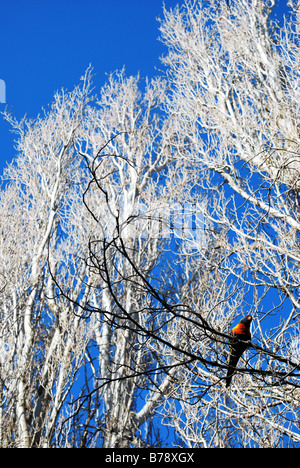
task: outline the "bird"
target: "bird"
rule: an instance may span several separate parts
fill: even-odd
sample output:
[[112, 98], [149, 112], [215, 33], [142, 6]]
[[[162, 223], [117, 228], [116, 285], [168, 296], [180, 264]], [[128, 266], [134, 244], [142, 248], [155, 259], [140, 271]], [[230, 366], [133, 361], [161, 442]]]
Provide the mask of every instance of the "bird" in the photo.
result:
[[226, 388], [229, 387], [238, 362], [240, 358], [246, 349], [250, 346], [251, 339], [250, 324], [251, 326], [252, 316], [247, 314], [231, 331], [230, 354], [227, 373], [226, 378]]

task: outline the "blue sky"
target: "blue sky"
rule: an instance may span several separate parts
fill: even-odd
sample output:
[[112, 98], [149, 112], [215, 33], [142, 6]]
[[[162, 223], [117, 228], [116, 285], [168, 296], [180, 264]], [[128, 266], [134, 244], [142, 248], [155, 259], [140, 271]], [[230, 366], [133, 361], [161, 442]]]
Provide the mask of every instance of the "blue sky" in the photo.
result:
[[[17, 118], [22, 118], [26, 112], [30, 118], [36, 117], [39, 112], [51, 102], [55, 91], [63, 87], [70, 90], [79, 82], [80, 77], [91, 62], [96, 74], [94, 81], [98, 88], [106, 81], [106, 74], [124, 66], [128, 75], [140, 73], [142, 77], [156, 75], [155, 67], [161, 67], [159, 57], [167, 51], [158, 39], [159, 35], [157, 17], [162, 16], [163, 0], [5, 0], [0, 0], [1, 27], [0, 32], [0, 78], [6, 82], [6, 102], [9, 109]], [[9, 125], [0, 118], [0, 175], [3, 168], [14, 156], [13, 141], [15, 137], [10, 131]], [[167, 9], [185, 2], [182, 0], [164, 0]], [[0, 103], [0, 110], [4, 110], [5, 105]]]
[[[0, 78], [6, 82], [6, 102], [10, 111], [19, 119], [27, 113], [28, 117], [33, 118], [52, 101], [55, 91], [63, 87], [70, 90], [79, 82], [80, 77], [91, 62], [96, 73], [95, 84], [98, 88], [106, 81], [106, 74], [124, 66], [128, 75], [140, 73], [143, 77], [156, 75], [155, 67], [161, 67], [159, 57], [166, 52], [164, 45], [158, 40], [159, 36], [157, 17], [162, 16], [163, 0], [5, 0], [0, 0], [1, 27], [0, 32]], [[3, 168], [14, 156], [13, 141], [15, 137], [10, 131], [9, 125], [0, 118], [0, 175]], [[165, 5], [169, 9], [178, 4], [183, 4], [185, 0], [164, 0]], [[287, 0], [279, 0], [279, 7], [284, 8]], [[0, 110], [4, 110], [5, 105], [0, 103]]]

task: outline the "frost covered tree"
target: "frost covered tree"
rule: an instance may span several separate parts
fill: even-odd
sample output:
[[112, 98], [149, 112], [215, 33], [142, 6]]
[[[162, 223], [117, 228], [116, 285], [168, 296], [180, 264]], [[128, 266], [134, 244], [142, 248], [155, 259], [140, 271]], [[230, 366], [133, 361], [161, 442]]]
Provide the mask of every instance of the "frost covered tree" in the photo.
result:
[[[88, 252], [86, 263], [93, 278], [90, 301], [83, 311], [93, 315], [94, 337], [88, 348], [88, 362], [91, 372], [91, 383], [87, 383], [84, 405], [95, 413], [95, 419], [98, 429], [102, 433], [103, 447], [127, 447], [130, 443], [138, 446], [148, 443], [139, 432], [140, 426], [150, 419], [164, 397], [166, 390], [156, 391], [159, 384], [167, 390], [169, 378], [160, 383], [152, 381], [157, 360], [153, 355], [146, 330], [155, 323], [149, 292], [136, 270], [148, 281], [160, 263], [165, 241], [160, 229], [167, 230], [167, 226], [161, 228], [160, 216], [179, 195], [180, 186], [176, 169], [180, 170], [170, 151], [170, 144], [166, 138], [169, 120], [159, 116], [160, 108], [165, 98], [165, 82], [157, 79], [146, 83], [144, 94], [139, 90], [138, 77], [126, 78], [123, 71], [111, 76], [106, 86], [102, 88], [96, 107], [91, 108], [74, 147], [87, 166], [89, 173], [88, 183], [82, 195], [83, 204], [80, 208], [90, 215], [95, 227], [93, 232], [87, 232], [86, 241]], [[159, 185], [162, 178], [163, 186]]]
[[[190, 383], [177, 390], [179, 405], [170, 400], [167, 404], [171, 422], [188, 446], [237, 446], [250, 447], [293, 446], [299, 444], [299, 258], [299, 178], [300, 172], [299, 149], [299, 7], [297, 2], [289, 2], [289, 17], [280, 23], [276, 19], [276, 1], [233, 1], [186, 2], [183, 7], [167, 11], [161, 23], [162, 38], [169, 50], [164, 60], [172, 92], [168, 102], [168, 112], [178, 117], [178, 151], [197, 180], [195, 188], [206, 198], [205, 217], [218, 235], [211, 247], [215, 252], [214, 268], [226, 278], [226, 291], [221, 300], [212, 308], [220, 288], [214, 288], [215, 297], [207, 302], [214, 321], [229, 330], [234, 317], [250, 313], [254, 316], [253, 333], [253, 348], [248, 350], [235, 377], [229, 394], [223, 390], [219, 372], [209, 373], [195, 362], [195, 368], [187, 377]], [[203, 379], [201, 400], [195, 385], [195, 375]], [[194, 298], [201, 294], [201, 287], [194, 285]], [[199, 249], [195, 254], [195, 259], [202, 255]], [[189, 267], [194, 264], [189, 256]]]
[[161, 354], [171, 340], [167, 334], [177, 316], [164, 297], [171, 285], [163, 286], [161, 263], [170, 242], [170, 207], [182, 202], [189, 194], [183, 178], [184, 172], [181, 161], [174, 156], [172, 146], [172, 120], [161, 110], [166, 94], [166, 81], [159, 79], [146, 81], [142, 93], [138, 77], [126, 77], [124, 70], [111, 75], [97, 97], [91, 94], [91, 69], [87, 69], [80, 85], [72, 92], [58, 91], [53, 103], [43, 115], [32, 121], [24, 119], [18, 123], [8, 112], [4, 115], [17, 133], [17, 156], [4, 172], [1, 199], [1, 446], [36, 447], [119, 447], [159, 444], [159, 438], [151, 422], [155, 412], [171, 389], [172, 377], [178, 364], [175, 358], [177, 347], [171, 344], [171, 353]]
[[64, 212], [63, 206], [73, 186], [80, 182], [79, 164], [73, 146], [74, 141], [89, 101], [90, 78], [87, 73], [83, 79], [83, 85], [68, 94], [57, 94], [49, 112], [33, 121], [24, 120], [18, 123], [9, 114], [5, 115], [18, 135], [16, 146], [17, 156], [4, 172], [4, 182], [1, 192], [1, 374], [1, 447], [16, 445], [22, 447], [48, 445], [55, 429], [60, 411], [84, 357], [84, 348], [89, 335], [85, 324], [70, 312], [70, 306], [60, 297], [56, 296], [54, 283], [49, 273], [49, 264], [53, 270], [58, 269], [72, 290], [72, 296], [81, 302], [85, 302], [85, 296], [81, 294], [81, 284], [78, 279], [83, 273], [84, 265], [76, 264], [69, 259], [69, 253], [74, 247], [71, 239], [64, 238], [62, 223]]

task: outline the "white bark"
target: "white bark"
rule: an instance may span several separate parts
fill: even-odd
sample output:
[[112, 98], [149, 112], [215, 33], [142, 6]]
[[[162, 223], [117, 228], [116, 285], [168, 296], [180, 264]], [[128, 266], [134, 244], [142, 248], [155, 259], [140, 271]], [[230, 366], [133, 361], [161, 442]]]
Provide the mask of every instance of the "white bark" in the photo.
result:
[[[229, 331], [231, 325], [243, 314], [250, 313], [254, 316], [254, 339], [284, 358], [292, 357], [290, 346], [298, 346], [292, 337], [298, 337], [298, 311], [299, 252], [298, 243], [299, 221], [299, 131], [298, 127], [299, 91], [298, 7], [286, 23], [277, 28], [271, 19], [276, 11], [275, 2], [242, 1], [238, 2], [212, 1], [209, 6], [201, 2], [187, 2], [183, 8], [166, 11], [161, 26], [162, 37], [169, 50], [164, 59], [172, 86], [172, 94], [168, 102], [168, 111], [177, 117], [177, 147], [185, 161], [198, 176], [197, 186], [205, 198], [204, 215], [207, 225], [209, 249], [195, 252], [195, 263], [189, 255], [186, 270], [191, 276], [197, 257], [206, 256], [211, 276], [211, 291], [205, 287], [206, 301], [198, 298], [204, 285], [190, 284], [189, 303], [195, 303], [216, 320], [212, 322], [221, 329]], [[244, 447], [293, 446], [298, 444], [297, 416], [298, 380], [294, 368], [261, 353], [248, 350], [240, 366], [253, 371], [253, 375], [237, 375], [229, 396], [224, 394], [217, 376], [222, 377], [221, 371], [208, 373], [201, 365], [194, 364], [182, 378], [186, 383], [176, 393], [179, 399], [177, 407], [172, 400], [166, 401], [167, 411], [176, 430], [189, 446], [232, 446], [239, 444]], [[210, 390], [193, 409], [188, 403], [209, 386]], [[227, 285], [226, 290], [213, 285], [217, 272]], [[272, 370], [273, 377], [254, 374], [259, 369]], [[222, 360], [222, 349], [216, 345], [213, 354]], [[292, 388], [286, 381], [288, 374], [296, 388]], [[287, 394], [294, 395], [294, 402], [288, 401]], [[277, 372], [284, 372], [280, 381]], [[200, 391], [194, 388], [198, 380]]]
[[[164, 139], [164, 130], [169, 126], [168, 119], [161, 121], [159, 110], [165, 97], [165, 84], [161, 79], [147, 83], [144, 94], [140, 93], [138, 77], [126, 78], [124, 71], [112, 75], [102, 90], [96, 103], [90, 104], [89, 90], [91, 78], [89, 69], [81, 85], [71, 93], [57, 93], [49, 113], [33, 122], [16, 122], [10, 115], [6, 116], [18, 133], [18, 155], [15, 163], [9, 166], [5, 175], [10, 185], [1, 193], [1, 218], [8, 220], [13, 212], [13, 226], [7, 221], [2, 227], [1, 255], [8, 265], [0, 272], [1, 284], [4, 288], [2, 342], [8, 356], [3, 355], [2, 376], [8, 383], [1, 398], [9, 402], [1, 420], [3, 430], [12, 406], [16, 423], [6, 426], [12, 428], [1, 438], [8, 447], [15, 440], [19, 446], [36, 447], [101, 445], [105, 447], [127, 446], [131, 443], [143, 444], [143, 437], [136, 438], [136, 432], [142, 423], [153, 416], [156, 408], [162, 403], [165, 389], [158, 398], [148, 377], [151, 352], [141, 330], [152, 315], [147, 309], [148, 292], [135, 270], [141, 270], [146, 279], [157, 264], [165, 241], [156, 231], [152, 236], [153, 227], [158, 224], [156, 213], [162, 214], [161, 206], [171, 203], [176, 197], [173, 176], [176, 172], [176, 166], [170, 156], [168, 139]], [[145, 403], [144, 416], [135, 418], [137, 393], [143, 387], [153, 403]], [[118, 250], [121, 246], [119, 235], [132, 257], [133, 265]], [[165, 189], [161, 192], [157, 178], [163, 172]], [[21, 233], [15, 246], [11, 234], [16, 231]], [[89, 442], [90, 424], [97, 429]], [[82, 421], [76, 430], [77, 417]]]

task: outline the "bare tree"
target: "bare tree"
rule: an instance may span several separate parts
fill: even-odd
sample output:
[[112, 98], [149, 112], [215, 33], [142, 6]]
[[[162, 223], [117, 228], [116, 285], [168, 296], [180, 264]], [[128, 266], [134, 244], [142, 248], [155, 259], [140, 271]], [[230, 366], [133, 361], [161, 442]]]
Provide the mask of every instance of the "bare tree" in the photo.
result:
[[[93, 349], [90, 353], [90, 365], [94, 383], [87, 394], [86, 402], [98, 412], [96, 426], [102, 427], [103, 447], [124, 447], [135, 440], [137, 430], [152, 414], [164, 395], [163, 391], [156, 398], [151, 397], [153, 385], [147, 376], [153, 366], [150, 353], [145, 343], [149, 337], [143, 331], [151, 314], [147, 310], [148, 292], [142, 287], [135, 271], [137, 267], [147, 279], [158, 264], [165, 240], [159, 233], [159, 214], [164, 206], [168, 207], [174, 198], [174, 190], [170, 189], [171, 177], [175, 170], [167, 143], [163, 138], [163, 127], [169, 124], [157, 116], [165, 93], [165, 83], [160, 80], [147, 83], [144, 94], [138, 88], [138, 77], [126, 78], [123, 71], [112, 76], [103, 89], [96, 109], [92, 109], [76, 145], [78, 153], [85, 161], [89, 169], [91, 178], [83, 196], [84, 206], [97, 227], [88, 238], [89, 254], [87, 260], [88, 267], [95, 279], [90, 306], [90, 310], [94, 317], [94, 336]], [[138, 395], [143, 390], [148, 401], [137, 411]], [[157, 180], [161, 176], [165, 182], [165, 190], [161, 190]], [[130, 253], [130, 262], [121, 250], [124, 245]], [[96, 351], [97, 365], [93, 360]], [[134, 441], [138, 445], [144, 442]]]
[[82, 79], [82, 84], [70, 93], [57, 93], [50, 110], [32, 122], [24, 119], [20, 122], [15, 121], [9, 114], [5, 115], [18, 135], [16, 148], [18, 153], [15, 159], [6, 169], [3, 177], [6, 181], [1, 192], [1, 373], [1, 447], [10, 447], [50, 446], [60, 413], [66, 398], [75, 381], [77, 372], [83, 362], [86, 345], [90, 338], [87, 326], [75, 315], [71, 305], [58, 295], [48, 267], [62, 277], [72, 292], [72, 297], [82, 304], [86, 301], [87, 287], [82, 294], [86, 268], [83, 262], [75, 261], [74, 250], [80, 258], [80, 247], [75, 236], [67, 238], [63, 226], [67, 201], [71, 203], [73, 187], [82, 182], [80, 168], [73, 145], [90, 100], [91, 74], [89, 69]]
[[[91, 70], [87, 69], [82, 85], [70, 93], [63, 91], [57, 94], [49, 112], [33, 121], [16, 121], [8, 114], [4, 114], [18, 133], [17, 147], [19, 155], [3, 174], [7, 181], [1, 193], [1, 255], [3, 260], [1, 275], [1, 341], [2, 351], [1, 380], [2, 384], [1, 445], [22, 447], [81, 446], [125, 447], [131, 444], [137, 446], [158, 443], [151, 428], [151, 419], [170, 390], [174, 371], [179, 364], [175, 357], [178, 346], [168, 338], [167, 324], [178, 318], [178, 311], [164, 298], [159, 278], [162, 255], [169, 250], [170, 234], [170, 206], [183, 201], [184, 190], [182, 163], [173, 154], [170, 140], [172, 121], [163, 113], [162, 104], [165, 98], [166, 82], [159, 79], [146, 82], [144, 92], [139, 91], [139, 77], [126, 78], [124, 71], [112, 75], [98, 97], [91, 97]], [[159, 357], [166, 345], [173, 353]], [[196, 359], [187, 352], [188, 359]], [[156, 346], [157, 337], [161, 346]]]
[[[178, 392], [180, 406], [168, 400], [170, 420], [184, 441], [191, 446], [293, 446], [299, 443], [298, 419], [299, 381], [298, 353], [299, 321], [299, 210], [298, 204], [299, 176], [299, 127], [298, 123], [299, 85], [298, 8], [290, 12], [290, 19], [279, 26], [275, 19], [275, 2], [241, 1], [230, 4], [224, 1], [212, 1], [208, 4], [203, 2], [186, 2], [184, 7], [165, 12], [161, 27], [162, 37], [170, 51], [164, 59], [173, 91], [167, 110], [178, 117], [178, 151], [198, 177], [197, 186], [207, 201], [205, 217], [218, 233], [224, 233], [210, 246], [217, 251], [215, 268], [227, 277], [227, 290], [223, 298], [223, 326], [228, 330], [234, 316], [251, 313], [254, 318], [253, 348], [248, 351], [244, 359], [240, 376], [236, 375], [229, 397], [222, 388], [215, 373], [207, 374], [197, 365], [190, 377], [190, 383]], [[196, 392], [194, 385], [194, 373], [206, 379], [207, 396], [195, 405]], [[199, 249], [195, 258], [202, 254]]]
[[[204, 348], [211, 338], [207, 334], [224, 340], [225, 335], [208, 324], [205, 316], [181, 300], [182, 291], [186, 290], [187, 284], [177, 277], [182, 258], [181, 253], [175, 251], [174, 230], [180, 242], [191, 250], [194, 242], [202, 242], [201, 210], [193, 209], [195, 199], [191, 192], [193, 184], [181, 159], [173, 152], [174, 120], [164, 113], [162, 108], [166, 98], [166, 83], [158, 79], [146, 84], [144, 95], [138, 89], [138, 78], [126, 78], [123, 71], [111, 76], [101, 95], [96, 108], [92, 107], [74, 147], [83, 159], [89, 171], [89, 181], [83, 195], [83, 210], [90, 215], [95, 228], [87, 230], [86, 243], [88, 250], [86, 264], [93, 280], [89, 302], [82, 309], [82, 313], [93, 316], [94, 338], [88, 349], [87, 365], [90, 369], [90, 377], [78, 402], [79, 406], [74, 413], [75, 417], [85, 414], [89, 424], [81, 422], [84, 431], [83, 440], [99, 437], [103, 447], [146, 446], [153, 434], [146, 427], [165, 399], [171, 395], [178, 383], [178, 370], [198, 360], [208, 367], [226, 368], [226, 364], [211, 359]], [[186, 221], [193, 216], [199, 216], [199, 233], [195, 235]], [[73, 302], [63, 285], [57, 285], [67, 301]], [[198, 350], [197, 342], [201, 335], [204, 341]], [[73, 427], [75, 418], [70, 417], [69, 429]], [[90, 429], [91, 413], [95, 430]], [[196, 325], [200, 330], [191, 332]], [[185, 203], [185, 213], [181, 213]]]

